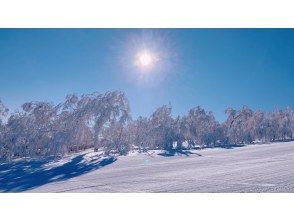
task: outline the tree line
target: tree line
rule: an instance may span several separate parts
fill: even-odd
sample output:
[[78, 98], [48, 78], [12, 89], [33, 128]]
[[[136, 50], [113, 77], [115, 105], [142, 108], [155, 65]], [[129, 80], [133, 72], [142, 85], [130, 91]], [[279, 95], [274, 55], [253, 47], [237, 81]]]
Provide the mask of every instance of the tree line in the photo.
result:
[[67, 96], [64, 102], [56, 105], [49, 102], [28, 102], [23, 104], [20, 110], [10, 113], [0, 99], [0, 159], [5, 160], [10, 160], [14, 158], [25, 157], [61, 156], [70, 153], [92, 148], [96, 151], [100, 150], [107, 154], [123, 155], [134, 149], [141, 151], [146, 151], [154, 149], [160, 149], [168, 151], [174, 149], [204, 147], [210, 147], [247, 144], [258, 142], [267, 142], [292, 140], [294, 132], [294, 114], [292, 109], [288, 107], [283, 110], [275, 110], [271, 112], [254, 111], [245, 106], [238, 110], [231, 108], [225, 110], [227, 117], [223, 124], [217, 121], [212, 112], [208, 112], [199, 106], [190, 109], [185, 116], [172, 117], [172, 106], [164, 105], [155, 110], [150, 117], [139, 117], [135, 119], [131, 118], [129, 102], [124, 93], [119, 91], [114, 91], [103, 94], [97, 93], [80, 96], [73, 94]]

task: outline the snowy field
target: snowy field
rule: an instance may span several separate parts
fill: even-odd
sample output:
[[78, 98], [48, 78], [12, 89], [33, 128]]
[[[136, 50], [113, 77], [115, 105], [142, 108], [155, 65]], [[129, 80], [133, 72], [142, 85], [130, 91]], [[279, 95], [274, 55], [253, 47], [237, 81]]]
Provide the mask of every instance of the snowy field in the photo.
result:
[[148, 155], [136, 154], [114, 158], [101, 158], [96, 153], [88, 152], [68, 157], [59, 161], [52, 162], [44, 161], [36, 161], [26, 162], [22, 160], [0, 165], [0, 192], [7, 192], [294, 192], [294, 142], [287, 142], [231, 148], [227, 149], [222, 148], [198, 150], [175, 156], [163, 155], [158, 155], [158, 152], [152, 152]]

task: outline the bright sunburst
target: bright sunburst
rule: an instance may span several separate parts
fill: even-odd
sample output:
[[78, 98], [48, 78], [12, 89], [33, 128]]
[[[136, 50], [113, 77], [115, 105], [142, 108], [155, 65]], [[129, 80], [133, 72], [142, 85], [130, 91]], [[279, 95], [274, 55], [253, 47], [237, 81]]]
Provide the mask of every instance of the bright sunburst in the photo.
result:
[[141, 69], [141, 70], [145, 70], [153, 68], [156, 63], [158, 59], [156, 55], [150, 51], [146, 50], [141, 50], [143, 51], [138, 52], [135, 58], [135, 65]]
[[167, 32], [153, 30], [149, 30], [135, 31], [127, 34], [124, 40], [118, 44], [119, 51], [118, 49], [117, 57], [122, 68], [122, 71], [125, 75], [127, 80], [135, 83], [140, 86], [153, 86], [158, 84], [162, 82], [170, 73], [171, 66], [174, 66], [176, 62], [175, 50], [174, 44], [171, 39]]

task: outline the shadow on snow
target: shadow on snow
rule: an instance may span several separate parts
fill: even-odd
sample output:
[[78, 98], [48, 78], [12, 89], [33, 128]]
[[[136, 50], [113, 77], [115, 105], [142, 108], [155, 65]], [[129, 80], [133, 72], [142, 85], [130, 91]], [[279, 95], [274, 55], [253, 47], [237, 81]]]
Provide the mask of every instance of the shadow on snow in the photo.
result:
[[[179, 148], [175, 149], [167, 150], [165, 152], [161, 153], [158, 154], [158, 155], [166, 157], [170, 157], [178, 155], [183, 155], [188, 156], [192, 155], [203, 156], [200, 154], [195, 152], [191, 152], [190, 150]], [[231, 145], [226, 145], [210, 147], [197, 148], [197, 150], [199, 150], [211, 148], [231, 149], [233, 149], [243, 147], [247, 145], [243, 144], [229, 144]]]
[[177, 155], [181, 155], [190, 156], [191, 154], [199, 156], [203, 156], [202, 155], [194, 152], [188, 151], [190, 150], [180, 149], [171, 149], [173, 150], [169, 150], [162, 153], [159, 153], [158, 155], [166, 157], [169, 157]]
[[22, 161], [14, 162], [10, 163], [0, 164], [0, 192], [20, 192], [35, 188], [45, 184], [58, 181], [62, 181], [78, 176], [103, 167], [112, 163], [116, 161], [116, 158], [112, 157], [106, 158], [99, 160], [94, 159], [87, 163], [83, 162], [84, 155], [80, 155], [75, 157], [70, 161], [60, 166], [46, 169], [44, 165], [51, 161], [45, 160], [40, 160]]
[[216, 147], [215, 148], [229, 149], [233, 149], [248, 146], [244, 144], [229, 144], [231, 145], [227, 145]]

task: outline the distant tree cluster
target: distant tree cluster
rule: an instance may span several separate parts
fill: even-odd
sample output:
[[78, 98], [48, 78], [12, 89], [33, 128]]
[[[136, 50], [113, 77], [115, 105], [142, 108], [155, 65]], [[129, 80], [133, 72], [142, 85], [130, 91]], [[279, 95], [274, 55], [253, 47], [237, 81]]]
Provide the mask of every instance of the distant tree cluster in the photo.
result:
[[294, 114], [292, 109], [276, 110], [272, 112], [254, 111], [247, 107], [237, 110], [230, 108], [226, 109], [227, 118], [224, 123], [219, 123], [211, 113], [198, 106], [189, 110], [186, 115], [174, 118], [171, 113], [172, 107], [165, 105], [159, 108], [149, 117], [140, 117], [134, 121], [131, 117], [129, 103], [123, 92], [116, 91], [103, 94], [94, 93], [89, 95], [68, 95], [63, 103], [56, 105], [46, 102], [29, 102], [22, 105], [22, 110], [9, 114], [8, 110], [0, 100], [0, 158], [7, 160], [24, 157], [60, 156], [93, 147], [95, 151], [100, 150], [107, 154], [123, 155], [134, 149], [141, 151], [146, 151], [154, 149], [162, 149], [168, 151], [173, 149], [222, 146], [246, 144], [257, 142], [267, 142], [292, 140], [294, 132]]

